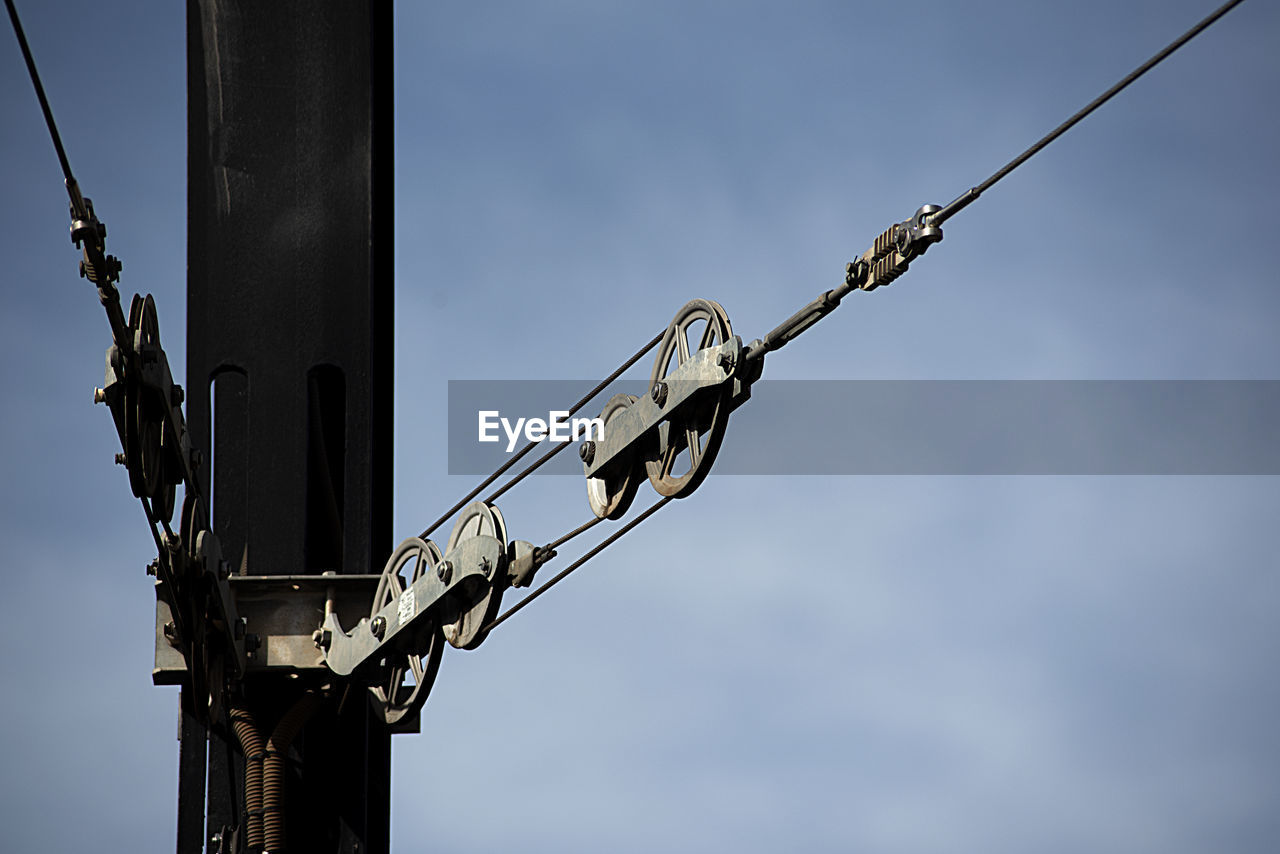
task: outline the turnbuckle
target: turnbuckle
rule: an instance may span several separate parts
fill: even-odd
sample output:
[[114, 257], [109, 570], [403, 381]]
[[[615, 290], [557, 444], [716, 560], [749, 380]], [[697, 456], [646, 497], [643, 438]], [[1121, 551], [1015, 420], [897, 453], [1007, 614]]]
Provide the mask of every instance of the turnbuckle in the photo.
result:
[[925, 253], [929, 247], [943, 239], [942, 227], [930, 224], [931, 215], [942, 209], [936, 205], [924, 205], [918, 209], [912, 218], [889, 227], [876, 238], [872, 246], [860, 258], [846, 265], [846, 288], [870, 291], [894, 281], [907, 270], [911, 261]]

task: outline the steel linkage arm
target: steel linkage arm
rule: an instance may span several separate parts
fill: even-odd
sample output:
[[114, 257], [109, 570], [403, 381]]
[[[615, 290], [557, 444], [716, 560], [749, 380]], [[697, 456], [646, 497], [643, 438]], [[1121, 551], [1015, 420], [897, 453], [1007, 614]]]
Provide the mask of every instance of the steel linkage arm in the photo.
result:
[[[415, 569], [416, 579], [369, 617], [360, 619], [349, 632], [342, 627], [335, 613], [326, 612], [322, 628], [315, 637], [329, 668], [338, 676], [377, 681], [387, 660], [421, 653], [431, 645], [431, 637], [445, 624], [452, 622], [493, 587], [507, 584], [507, 544], [491, 536], [478, 535], [463, 540], [437, 563]], [[427, 541], [418, 540], [422, 545], [418, 559], [427, 554]], [[398, 551], [418, 538], [411, 538]]]
[[590, 450], [583, 452], [585, 476], [594, 477], [619, 459], [632, 457], [641, 445], [654, 439], [662, 423], [677, 419], [686, 408], [692, 405], [701, 392], [720, 387], [734, 376], [734, 368], [742, 363], [742, 340], [735, 336], [722, 344], [704, 349], [693, 354], [669, 375], [651, 386], [649, 394], [637, 400], [609, 422], [602, 438], [586, 446]]

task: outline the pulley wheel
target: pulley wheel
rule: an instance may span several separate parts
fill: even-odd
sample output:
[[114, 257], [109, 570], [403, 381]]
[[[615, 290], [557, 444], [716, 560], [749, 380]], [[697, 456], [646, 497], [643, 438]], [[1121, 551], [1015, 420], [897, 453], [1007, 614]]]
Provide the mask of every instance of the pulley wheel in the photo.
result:
[[[475, 649], [485, 638], [481, 630], [497, 617], [505, 584], [505, 565], [491, 567], [489, 581], [484, 584], [479, 596], [470, 601], [456, 620], [441, 627], [444, 637], [454, 648]], [[508, 531], [499, 508], [482, 501], [476, 501], [463, 509], [451, 533], [445, 551], [446, 555], [465, 540], [477, 536], [488, 536], [500, 541], [505, 555]]]
[[188, 555], [194, 555], [196, 546], [196, 539], [200, 530], [198, 523], [203, 516], [199, 495], [193, 490], [185, 490], [179, 532], [182, 542], [182, 546]]
[[[161, 462], [161, 482], [152, 500], [152, 512], [157, 521], [168, 521], [172, 519], [176, 503], [176, 485], [171, 479], [171, 474], [182, 471], [180, 466], [170, 462]], [[171, 460], [175, 453], [169, 447], [170, 443], [162, 423], [160, 427], [161, 433], [162, 460]]]
[[[707, 475], [718, 452], [727, 424], [729, 412], [727, 388], [710, 390], [701, 399], [688, 402], [684, 412], [670, 420], [666, 441], [660, 441], [646, 462], [646, 471], [649, 481], [660, 495], [678, 498], [686, 496], [696, 489]], [[732, 338], [732, 331], [727, 315], [719, 304], [709, 300], [695, 299], [685, 304], [678, 312], [668, 328], [660, 345], [651, 375], [650, 386], [651, 392], [681, 365], [702, 350], [724, 344]]]
[[[620, 460], [617, 465], [611, 467], [614, 471], [587, 478], [587, 493], [589, 506], [597, 518], [616, 520], [625, 515], [635, 496], [639, 485], [638, 465]], [[637, 401], [636, 396], [620, 393], [613, 396], [605, 405], [600, 416], [605, 426]]]
[[[409, 652], [403, 659], [393, 662], [383, 680], [369, 688], [376, 705], [386, 725], [394, 725], [417, 713], [428, 697], [437, 674], [443, 653], [444, 645], [439, 629], [432, 627], [426, 649], [421, 652]], [[393, 601], [427, 572], [433, 572], [442, 559], [440, 549], [430, 540], [411, 538], [400, 544], [384, 568], [373, 602], [371, 618]]]
[[[140, 377], [125, 377], [125, 448], [131, 487], [136, 497], [152, 499], [154, 514], [167, 520], [172, 516], [173, 502], [172, 487], [164, 482], [162, 438], [163, 424], [161, 415], [153, 404], [145, 400]], [[154, 301], [150, 295], [145, 298], [135, 295], [131, 304], [130, 323], [135, 353], [141, 353], [143, 346], [159, 345], [158, 323]]]

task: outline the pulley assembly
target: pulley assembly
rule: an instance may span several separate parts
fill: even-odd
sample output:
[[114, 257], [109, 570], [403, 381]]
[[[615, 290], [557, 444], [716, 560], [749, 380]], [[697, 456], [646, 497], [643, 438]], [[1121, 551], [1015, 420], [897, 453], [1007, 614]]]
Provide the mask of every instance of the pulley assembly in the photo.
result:
[[[394, 726], [413, 718], [428, 696], [446, 643], [458, 649], [476, 649], [496, 624], [505, 590], [529, 585], [539, 567], [556, 555], [555, 549], [599, 523], [624, 519], [645, 479], [661, 499], [645, 515], [672, 499], [688, 496], [706, 479], [724, 438], [731, 413], [749, 399], [751, 386], [761, 375], [765, 353], [785, 345], [832, 310], [852, 289], [871, 290], [890, 283], [942, 236], [941, 229], [928, 223], [937, 206], [924, 206], [909, 220], [889, 226], [861, 257], [847, 265], [844, 285], [826, 292], [761, 339], [746, 345], [735, 335], [724, 307], [710, 300], [694, 299], [680, 308], [662, 335], [643, 348], [624, 368], [656, 347], [647, 389], [640, 395], [617, 393], [599, 411], [604, 434], [579, 444], [591, 520], [545, 547], [522, 541], [508, 542], [505, 520], [493, 502], [473, 500], [494, 479], [490, 478], [466, 498], [443, 550], [424, 535], [403, 541], [384, 567], [369, 615], [346, 629], [330, 608], [315, 639], [329, 669], [338, 676], [365, 681], [386, 724]], [[550, 460], [565, 442], [517, 474], [494, 498]], [[575, 411], [607, 386], [608, 380], [569, 412]], [[526, 602], [563, 577], [564, 573], [528, 597]], [[597, 554], [600, 546], [572, 568]]]
[[[184, 389], [174, 382], [162, 341], [153, 297], [134, 295], [126, 317], [116, 285], [123, 265], [105, 249], [107, 231], [73, 177], [12, 1], [5, 0], [64, 174], [70, 204], [71, 240], [83, 253], [78, 272], [96, 287], [111, 329], [104, 382], [93, 398], [109, 408], [123, 451], [116, 456], [145, 512], [158, 554], [147, 569], [156, 578], [156, 683], [183, 685], [183, 707], [201, 726], [234, 733], [244, 756], [243, 841], [251, 851], [280, 850], [283, 838], [282, 792], [289, 744], [324, 698], [337, 698], [338, 712], [353, 696], [367, 702], [390, 732], [415, 731], [448, 647], [474, 651], [505, 621], [675, 499], [688, 497], [706, 480], [722, 446], [731, 414], [748, 401], [768, 353], [781, 349], [838, 307], [855, 290], [870, 292], [894, 283], [943, 236], [941, 226], [999, 181], [1240, 2], [1228, 2], [982, 182], [944, 206], [926, 205], [880, 232], [862, 254], [845, 264], [843, 279], [761, 337], [744, 344], [720, 303], [695, 298], [678, 309], [668, 326], [564, 414], [599, 405], [600, 432], [578, 443], [589, 513], [588, 519], [545, 545], [511, 538], [497, 500], [576, 440], [563, 440], [519, 471], [508, 472], [539, 444], [533, 440], [420, 534], [402, 541], [378, 573], [350, 574], [282, 566], [280, 575], [232, 574], [210, 520], [208, 479], [184, 421]], [[266, 738], [247, 707], [254, 680], [300, 679], [295, 699]], [[502, 602], [512, 588], [527, 588], [564, 546], [596, 525], [619, 522], [616, 529], [504, 612]], [[648, 384], [595, 402], [624, 371], [652, 352]], [[646, 481], [657, 499], [629, 518], [629, 513]], [[430, 536], [449, 520], [453, 525], [442, 545]], [[184, 487], [180, 518], [174, 527], [178, 485]], [[234, 839], [219, 841], [220, 850], [239, 850]]]
[[[544, 546], [510, 538], [496, 500], [572, 442], [561, 442], [482, 499], [479, 494], [535, 446], [532, 442], [422, 534], [401, 542], [378, 575], [232, 575], [210, 524], [198, 454], [192, 450], [182, 411], [183, 391], [172, 379], [152, 297], [134, 296], [126, 322], [113, 283], [119, 264], [102, 260], [105, 228], [86, 212], [73, 229], [86, 243], [86, 275], [96, 283], [113, 324], [113, 345], [108, 349], [106, 381], [94, 398], [110, 408], [124, 452], [117, 456], [146, 512], [157, 546], [157, 655], [154, 679], [162, 684], [189, 680], [200, 702], [194, 712], [211, 723], [222, 717], [228, 690], [247, 678], [279, 672], [367, 690], [374, 708], [392, 731], [414, 730], [447, 648], [476, 650], [497, 625], [671, 501], [691, 494], [707, 478], [724, 439], [730, 415], [748, 400], [768, 352], [779, 349], [833, 310], [852, 289], [872, 290], [896, 279], [943, 234], [929, 219], [939, 209], [930, 205], [884, 231], [863, 255], [847, 265], [843, 284], [822, 294], [762, 338], [743, 344], [720, 303], [694, 299], [680, 308], [666, 328], [569, 411], [585, 408], [630, 366], [652, 352], [648, 385], [607, 398], [599, 412], [604, 431], [579, 443], [589, 520]], [[537, 573], [565, 544], [601, 523], [624, 520], [646, 481], [659, 499], [506, 613], [500, 611], [508, 589], [530, 587]], [[172, 525], [178, 484], [185, 488], [178, 528]], [[429, 536], [449, 519], [453, 527], [442, 545]]]

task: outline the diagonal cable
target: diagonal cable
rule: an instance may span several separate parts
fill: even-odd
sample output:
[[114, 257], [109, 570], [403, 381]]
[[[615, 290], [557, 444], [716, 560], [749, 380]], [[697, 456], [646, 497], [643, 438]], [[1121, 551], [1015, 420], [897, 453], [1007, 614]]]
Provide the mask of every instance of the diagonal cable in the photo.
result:
[[938, 226], [973, 202], [984, 192], [1043, 149], [1076, 124], [1142, 76], [1242, 2], [1244, 0], [1229, 0], [1180, 36], [1144, 63], [1006, 164], [977, 186], [972, 188], [929, 217], [927, 222], [931, 226]]

